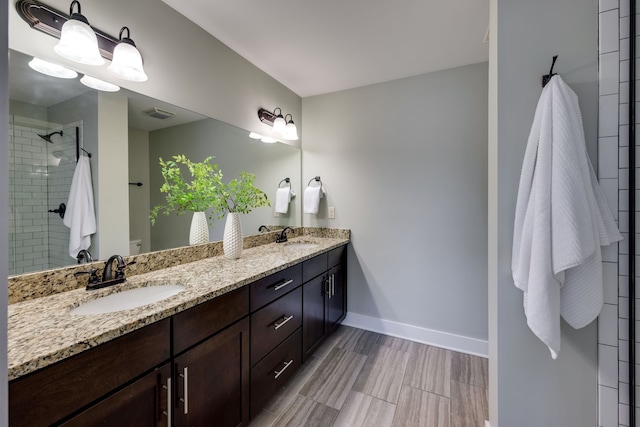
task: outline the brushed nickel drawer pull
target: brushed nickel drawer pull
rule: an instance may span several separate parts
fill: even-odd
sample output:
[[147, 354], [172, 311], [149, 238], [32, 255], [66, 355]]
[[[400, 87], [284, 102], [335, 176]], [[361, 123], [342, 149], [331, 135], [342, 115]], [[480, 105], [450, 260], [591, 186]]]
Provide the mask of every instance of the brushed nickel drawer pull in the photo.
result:
[[294, 280], [292, 279], [285, 281], [282, 283], [276, 286], [274, 286], [274, 291], [277, 291], [284, 287], [285, 287], [294, 282]]
[[293, 359], [288, 362], [283, 362], [285, 366], [279, 371], [274, 371], [275, 376], [274, 379], [277, 379], [281, 374], [285, 372], [285, 371], [294, 361]]
[[187, 415], [188, 413], [188, 367], [184, 367], [186, 368], [183, 368], [183, 373], [179, 375], [183, 378], [184, 390], [184, 398], [179, 399], [184, 405], [184, 414]]
[[331, 293], [332, 297], [335, 296], [335, 274], [332, 274], [331, 277]]
[[294, 318], [294, 316], [292, 315], [290, 316], [283, 316], [283, 321], [279, 323], [276, 322], [274, 325], [274, 330], [278, 330], [279, 328], [283, 326], [288, 322]]
[[162, 387], [167, 390], [167, 410], [162, 412], [163, 414], [167, 416], [168, 422], [168, 427], [172, 427], [172, 401], [171, 403], [172, 397], [172, 381], [171, 377], [167, 378], [167, 384]]

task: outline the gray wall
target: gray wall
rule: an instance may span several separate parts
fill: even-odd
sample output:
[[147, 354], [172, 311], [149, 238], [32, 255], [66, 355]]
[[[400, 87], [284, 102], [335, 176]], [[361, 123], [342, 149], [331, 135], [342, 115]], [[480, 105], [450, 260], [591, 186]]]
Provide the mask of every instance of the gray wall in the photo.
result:
[[[8, 425], [7, 408], [8, 389], [7, 384], [7, 311], [8, 241], [8, 209], [0, 209], [0, 281], [2, 285], [0, 289], [0, 426]], [[9, 101], [5, 94], [0, 102], [0, 135], [4, 135], [0, 139], [0, 159], [4, 159], [3, 164], [0, 168], [0, 200], [4, 201], [8, 200], [8, 168], [6, 163], [8, 156], [8, 126], [9, 120], [8, 107]], [[8, 94], [8, 55], [0, 55], [0, 93]], [[7, 28], [7, 9], [0, 7], [0, 28]], [[7, 31], [2, 30], [0, 34], [0, 51], [8, 47]]]
[[[250, 214], [240, 216], [244, 235], [257, 234], [259, 225], [300, 225], [300, 212], [301, 196], [294, 198], [290, 205], [288, 214], [277, 217], [273, 216], [275, 192], [279, 182], [286, 177], [290, 177], [295, 190], [299, 195], [301, 154], [298, 148], [279, 143], [267, 144], [249, 138], [246, 131], [216, 120], [207, 119], [149, 132], [149, 165], [150, 171], [151, 207], [165, 203], [165, 195], [158, 191], [163, 182], [158, 159], [170, 160], [173, 155], [183, 154], [193, 161], [202, 161], [209, 156], [214, 156], [213, 163], [217, 163], [222, 171], [224, 183], [237, 178], [242, 170], [256, 175], [255, 185], [267, 194], [272, 203], [271, 207], [266, 206], [253, 210]], [[151, 250], [158, 250], [187, 245], [192, 214], [177, 216], [173, 214], [169, 216], [160, 215], [151, 230]], [[213, 226], [210, 226], [210, 241], [221, 241], [226, 220], [215, 217]]]
[[[480, 63], [385, 83], [302, 99], [305, 134], [303, 145], [303, 183], [319, 174], [327, 191], [318, 215], [303, 215], [304, 226], [346, 227], [352, 230], [352, 251], [349, 255], [349, 312], [487, 341], [487, 284], [486, 280], [487, 210], [487, 63]], [[328, 206], [335, 206], [335, 220], [326, 218]]]
[[597, 425], [596, 366], [596, 323], [577, 331], [563, 324], [561, 353], [556, 361], [552, 360], [548, 350], [527, 327], [522, 305], [522, 292], [515, 288], [510, 270], [514, 215], [521, 164], [536, 105], [541, 91], [540, 76], [547, 73], [554, 53], [560, 55], [555, 69], [579, 95], [590, 157], [596, 159], [597, 115], [598, 1], [568, 0], [546, 0], [534, 2], [527, 0], [492, 0], [492, 18], [491, 37], [494, 44], [491, 54], [490, 86], [492, 95], [490, 119], [489, 178], [489, 244], [490, 329], [491, 427], [532, 427], [547, 426], [580, 427]]

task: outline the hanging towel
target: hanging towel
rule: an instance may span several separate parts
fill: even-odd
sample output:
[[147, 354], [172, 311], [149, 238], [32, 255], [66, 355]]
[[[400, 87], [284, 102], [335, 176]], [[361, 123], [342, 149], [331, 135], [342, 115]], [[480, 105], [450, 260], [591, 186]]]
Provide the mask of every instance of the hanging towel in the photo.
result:
[[592, 322], [599, 314], [603, 301], [601, 247], [622, 239], [588, 158], [577, 94], [556, 74], [544, 88], [538, 103], [523, 162], [516, 207], [512, 256], [512, 272], [515, 285], [524, 292], [524, 308], [528, 326], [541, 341], [547, 345], [554, 360], [558, 356], [560, 349], [560, 315], [574, 328], [581, 328]]
[[78, 159], [72, 180], [65, 217], [63, 221], [64, 225], [70, 228], [69, 249], [69, 254], [72, 258], [76, 258], [77, 253], [83, 249], [88, 250], [91, 244], [90, 236], [96, 232], [96, 222], [94, 206], [94, 201], [91, 177], [90, 162], [88, 157], [82, 156]]
[[322, 197], [322, 190], [321, 186], [309, 186], [305, 189], [304, 196], [304, 214], [317, 214], [319, 209], [320, 198]]
[[291, 198], [291, 191], [289, 187], [285, 187], [283, 188], [278, 188], [276, 192], [275, 203], [275, 212], [278, 213], [287, 214], [289, 205]]

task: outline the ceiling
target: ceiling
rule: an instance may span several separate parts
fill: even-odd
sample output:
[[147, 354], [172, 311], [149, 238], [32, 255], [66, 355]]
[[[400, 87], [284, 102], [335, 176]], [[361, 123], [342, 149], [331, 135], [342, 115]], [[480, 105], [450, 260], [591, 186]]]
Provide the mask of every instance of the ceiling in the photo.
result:
[[245, 0], [241, 1], [215, 0], [162, 0], [252, 63], [302, 97], [326, 93], [383, 82], [488, 60], [488, 44], [485, 39], [489, 23], [489, 0], [327, 0], [321, 1], [299, 0]]

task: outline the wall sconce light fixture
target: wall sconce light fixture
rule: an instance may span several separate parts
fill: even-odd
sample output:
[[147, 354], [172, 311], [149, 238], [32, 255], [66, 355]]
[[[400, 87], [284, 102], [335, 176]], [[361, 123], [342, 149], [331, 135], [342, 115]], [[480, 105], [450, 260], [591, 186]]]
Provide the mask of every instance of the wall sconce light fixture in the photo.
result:
[[[36, 0], [18, 0], [15, 5], [18, 13], [31, 27], [61, 40], [54, 48], [55, 52], [68, 60], [90, 65], [104, 65], [104, 59], [113, 60], [108, 69], [115, 75], [123, 79], [137, 82], [146, 81], [148, 77], [144, 71], [142, 57], [134, 42], [130, 38], [128, 27], [123, 27], [120, 32], [119, 39], [90, 26], [87, 19], [81, 14], [81, 7], [79, 1], [75, 0], [71, 3], [69, 16]], [[123, 38], [123, 33], [126, 29], [126, 37]], [[74, 6], [78, 7], [74, 14]]]
[[[283, 116], [280, 108], [276, 108], [273, 113], [262, 108], [258, 110], [258, 118], [264, 123], [272, 126], [273, 130], [276, 135], [288, 140], [298, 140], [299, 138], [297, 133], [297, 129], [292, 119], [292, 115], [290, 114]], [[288, 122], [284, 117], [289, 117]]]
[[[132, 39], [130, 39], [130, 35], [129, 28], [125, 26], [121, 30], [119, 34], [119, 42], [114, 49], [112, 62], [108, 69], [112, 73], [121, 78], [126, 80], [138, 82], [146, 81], [148, 77], [145, 73], [143, 67], [143, 61], [141, 55]], [[125, 38], [121, 37], [126, 29], [127, 35]]]
[[[54, 51], [59, 55], [74, 62], [90, 65], [101, 65], [105, 62], [99, 52], [98, 47], [97, 37], [94, 31], [90, 26], [87, 19], [81, 13], [81, 7], [79, 1], [75, 0], [70, 4], [70, 18], [62, 25], [60, 39], [59, 43], [54, 47]], [[74, 5], [77, 5], [77, 13], [73, 13]]]

